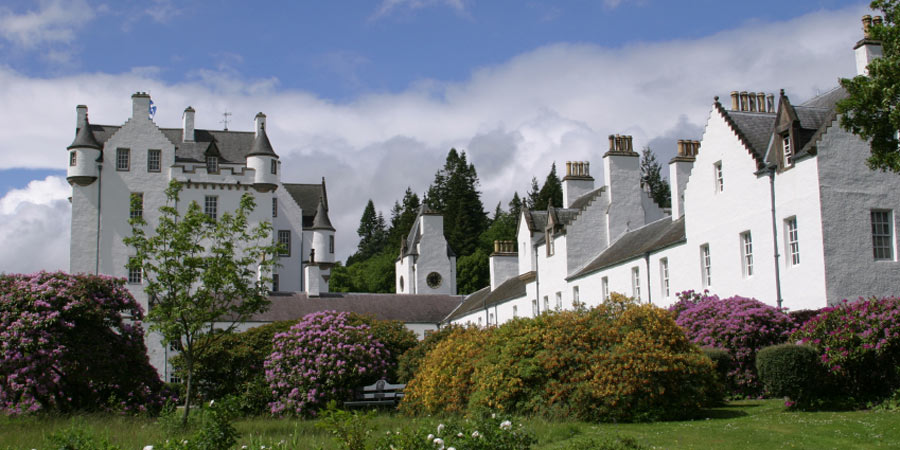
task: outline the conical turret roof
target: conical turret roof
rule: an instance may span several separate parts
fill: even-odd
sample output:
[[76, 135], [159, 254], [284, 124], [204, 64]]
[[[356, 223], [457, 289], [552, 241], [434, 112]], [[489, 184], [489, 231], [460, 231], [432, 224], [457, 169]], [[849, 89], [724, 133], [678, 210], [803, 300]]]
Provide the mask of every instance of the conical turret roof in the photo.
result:
[[246, 156], [267, 156], [278, 157], [273, 148], [267, 136], [264, 126], [259, 129], [250, 152]]
[[331, 223], [326, 210], [323, 199], [320, 196], [320, 201], [318, 206], [316, 215], [313, 223], [312, 230], [326, 230], [335, 231]]
[[96, 139], [93, 133], [87, 116], [85, 116], [85, 125], [78, 129], [75, 139], [67, 149], [80, 148], [92, 148], [100, 150], [102, 147]]

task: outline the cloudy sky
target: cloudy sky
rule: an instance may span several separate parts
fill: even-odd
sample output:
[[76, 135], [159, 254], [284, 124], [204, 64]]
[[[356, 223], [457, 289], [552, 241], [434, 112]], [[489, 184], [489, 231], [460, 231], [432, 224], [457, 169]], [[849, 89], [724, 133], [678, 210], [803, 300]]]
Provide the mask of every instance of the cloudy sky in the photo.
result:
[[404, 0], [262, 3], [242, 1], [193, 1], [5, 0], [0, 7], [0, 272], [68, 269], [70, 189], [65, 180], [66, 148], [75, 136], [75, 105], [88, 104], [92, 123], [119, 125], [131, 116], [130, 94], [148, 90], [158, 108], [155, 121], [161, 127], [180, 127], [182, 110], [189, 104], [196, 109], [197, 128], [221, 129], [224, 111], [230, 112], [230, 130], [250, 130], [257, 111], [267, 113], [270, 138], [283, 163], [282, 181], [311, 183], [327, 177], [332, 220], [338, 229], [338, 256], [345, 259], [357, 245], [355, 230], [366, 201], [371, 197], [386, 215], [407, 186], [422, 194], [451, 147], [465, 150], [478, 170], [486, 210], [528, 189], [532, 175], [543, 179], [553, 161], [588, 160], [599, 166], [610, 133], [633, 134], [636, 147], [650, 146], [664, 163], [674, 155], [676, 139], [700, 139], [715, 95], [727, 100], [730, 90], [777, 92], [782, 87], [795, 103], [836, 87], [838, 78], [855, 75], [852, 45], [861, 37], [860, 16], [868, 12], [867, 1], [835, 0], [676, 1], [668, 0]]

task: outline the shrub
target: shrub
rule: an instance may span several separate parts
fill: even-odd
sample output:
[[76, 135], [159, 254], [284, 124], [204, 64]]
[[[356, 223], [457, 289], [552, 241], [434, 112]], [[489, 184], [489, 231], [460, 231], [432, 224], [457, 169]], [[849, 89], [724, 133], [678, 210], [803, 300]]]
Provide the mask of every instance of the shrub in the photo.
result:
[[677, 313], [677, 322], [685, 331], [691, 341], [701, 346], [721, 348], [730, 352], [734, 363], [728, 375], [727, 389], [733, 396], [759, 396], [762, 392], [762, 387], [757, 378], [755, 362], [756, 353], [763, 347], [784, 342], [793, 327], [793, 323], [789, 317], [778, 309], [767, 305], [755, 299], [736, 296], [720, 300], [717, 296], [705, 296], [697, 300], [695, 294], [693, 298], [683, 299], [669, 309]]
[[407, 411], [433, 413], [466, 411], [477, 414], [494, 409], [513, 414], [534, 414], [553, 418], [574, 416], [580, 420], [599, 421], [641, 420], [682, 417], [690, 414], [711, 401], [715, 384], [713, 364], [686, 337], [669, 312], [649, 305], [639, 305], [624, 301], [624, 297], [615, 294], [611, 302], [589, 310], [563, 311], [510, 321], [496, 328], [481, 329], [471, 328], [455, 331], [426, 356], [422, 368], [408, 386], [403, 406]]
[[375, 339], [369, 326], [364, 324], [351, 325], [347, 312], [324, 311], [308, 314], [286, 332], [275, 335], [272, 354], [265, 360], [266, 378], [276, 399], [269, 407], [273, 414], [293, 413], [299, 415], [313, 415], [330, 400], [342, 401], [350, 398], [355, 387], [372, 383], [385, 375], [389, 356], [382, 343]]
[[791, 311], [787, 313], [793, 322], [794, 324], [794, 330], [801, 328], [804, 324], [812, 318], [818, 315], [822, 311], [818, 309], [814, 310], [806, 309], [801, 310]]
[[816, 349], [810, 346], [787, 343], [763, 348], [758, 352], [756, 363], [760, 381], [771, 396], [788, 398], [788, 406], [796, 406], [802, 408], [807, 408], [813, 405], [820, 396], [827, 374], [824, 369], [819, 363], [818, 353]]
[[369, 326], [374, 337], [383, 344], [388, 353], [388, 357], [386, 358], [387, 370], [386, 379], [392, 381], [397, 380], [397, 370], [400, 357], [406, 352], [417, 345], [419, 342], [414, 332], [408, 329], [402, 321], [396, 320], [379, 320], [369, 316], [351, 313], [349, 317], [350, 323], [356, 325], [361, 324], [365, 324]]
[[461, 327], [457, 325], [448, 325], [432, 333], [425, 336], [424, 340], [420, 341], [413, 347], [404, 352], [398, 359], [397, 378], [398, 382], [402, 383], [406, 383], [414, 377], [426, 355], [443, 340], [455, 330]]
[[711, 347], [702, 347], [701, 350], [705, 356], [709, 358], [714, 364], [717, 384], [712, 388], [715, 393], [715, 398], [724, 398], [728, 395], [725, 391], [725, 386], [727, 385], [728, 375], [732, 369], [733, 363], [732, 357], [728, 351], [719, 348]]
[[454, 329], [427, 354], [414, 378], [409, 381], [404, 391], [405, 395], [401, 405], [401, 410], [411, 413], [465, 412], [469, 398], [474, 385], [473, 376], [476, 362], [480, 359], [494, 328], [482, 329], [474, 327]]
[[[240, 333], [223, 334], [219, 333], [204, 336], [195, 346], [203, 351], [195, 361], [194, 372], [194, 390], [200, 400], [206, 401], [234, 396], [240, 399], [239, 409], [244, 413], [253, 414], [262, 413], [273, 400], [264, 372], [264, 361], [272, 352], [272, 342], [275, 335], [289, 330], [297, 321], [281, 321], [259, 326]], [[172, 363], [176, 370], [180, 370], [184, 360], [178, 355], [172, 358]]]
[[452, 449], [450, 448], [473, 450], [528, 450], [536, 441], [535, 437], [520, 424], [514, 424], [511, 419], [495, 413], [462, 420], [456, 419], [448, 420], [435, 426], [424, 425], [415, 430], [408, 429], [398, 430], [393, 433], [389, 432], [375, 443], [374, 448], [378, 450], [407, 449]]
[[857, 402], [877, 401], [890, 396], [892, 392], [900, 387], [900, 298], [873, 299], [850, 303], [846, 301], [838, 305], [826, 308], [818, 315], [811, 319], [792, 335], [792, 339], [797, 339], [815, 346], [820, 350], [819, 360], [839, 382], [842, 393]]
[[6, 414], [34, 413], [38, 411], [109, 410], [136, 412], [159, 409], [164, 400], [160, 393], [162, 383], [147, 357], [142, 324], [143, 310], [124, 287], [124, 280], [101, 276], [41, 272], [33, 275], [0, 275], [0, 410]]

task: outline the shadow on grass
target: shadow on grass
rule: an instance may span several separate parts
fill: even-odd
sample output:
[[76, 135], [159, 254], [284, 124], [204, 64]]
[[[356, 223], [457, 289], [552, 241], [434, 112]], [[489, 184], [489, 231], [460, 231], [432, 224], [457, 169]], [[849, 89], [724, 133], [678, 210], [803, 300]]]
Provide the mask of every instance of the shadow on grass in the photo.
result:
[[754, 404], [737, 404], [739, 405], [729, 404], [731, 405], [705, 409], [700, 412], [699, 416], [706, 419], [711, 420], [731, 419], [748, 416], [750, 414], [745, 409], [758, 407], [760, 405]]

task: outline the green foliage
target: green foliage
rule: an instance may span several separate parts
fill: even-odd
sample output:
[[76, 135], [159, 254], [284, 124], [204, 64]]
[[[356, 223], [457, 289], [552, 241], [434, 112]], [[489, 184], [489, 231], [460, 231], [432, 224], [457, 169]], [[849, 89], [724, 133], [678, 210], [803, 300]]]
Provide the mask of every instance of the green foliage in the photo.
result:
[[54, 432], [49, 435], [47, 439], [48, 447], [54, 450], [121, 450], [121, 448], [110, 443], [107, 438], [98, 435], [85, 428], [84, 425], [76, 422], [66, 428]]
[[551, 170], [548, 174], [543, 185], [540, 189], [536, 198], [532, 209], [539, 210], [546, 210], [549, 206], [553, 206], [557, 208], [562, 207], [563, 195], [561, 182], [557, 174], [555, 162], [551, 165]]
[[418, 195], [413, 192], [408, 186], [401, 202], [396, 202], [391, 212], [391, 221], [389, 231], [389, 237], [387, 247], [389, 251], [398, 252], [402, 241], [406, 238], [415, 221], [417, 215], [421, 205]]
[[467, 161], [466, 153], [450, 149], [443, 168], [436, 173], [433, 183], [429, 188], [426, 203], [433, 209], [442, 213], [444, 221], [444, 231], [451, 248], [460, 256], [469, 255], [475, 251], [478, 237], [488, 226], [487, 214], [485, 213], [478, 189], [479, 183], [475, 167]]
[[535, 414], [546, 417], [573, 417], [589, 421], [632, 421], [684, 417], [697, 412], [704, 405], [716, 400], [714, 368], [712, 362], [690, 343], [669, 312], [650, 305], [638, 305], [615, 293], [611, 301], [590, 310], [566, 311], [513, 320], [495, 328], [482, 329], [474, 328], [456, 330], [428, 353], [420, 369], [408, 384], [401, 408], [406, 411], [430, 413], [495, 410], [518, 414]]
[[[198, 344], [207, 349], [202, 356], [195, 361], [194, 372], [197, 399], [206, 401], [234, 396], [239, 399], [239, 409], [246, 414], [259, 414], [265, 411], [268, 404], [273, 400], [264, 375], [263, 363], [272, 351], [272, 343], [274, 335], [288, 330], [296, 321], [282, 321], [255, 327], [240, 333], [233, 333], [220, 336], [215, 334], [201, 337]], [[184, 366], [184, 359], [180, 354], [171, 359], [173, 366], [180, 372]]]
[[644, 147], [641, 154], [640, 166], [641, 170], [641, 187], [649, 187], [651, 196], [657, 205], [663, 208], [671, 206], [671, 196], [670, 187], [668, 181], [660, 175], [661, 167], [650, 147]]
[[766, 347], [759, 351], [756, 358], [757, 370], [761, 381], [770, 395], [778, 397], [785, 397], [789, 399], [788, 406], [796, 406], [802, 408], [811, 406], [823, 392], [824, 381], [828, 375], [824, 367], [820, 364], [817, 350], [810, 346], [787, 343]]
[[870, 34], [872, 39], [881, 41], [883, 56], [872, 61], [868, 66], [868, 76], [860, 75], [850, 79], [843, 78], [839, 81], [849, 94], [848, 98], [838, 102], [837, 109], [841, 116], [841, 127], [870, 142], [871, 154], [867, 160], [868, 166], [872, 169], [900, 173], [900, 147], [896, 131], [900, 128], [900, 27], [900, 3], [896, 0], [873, 0], [869, 6], [873, 9], [880, 9], [884, 17], [883, 25], [871, 27]]
[[458, 325], [447, 325], [434, 332], [427, 335], [424, 340], [420, 341], [413, 347], [404, 352], [399, 358], [397, 372], [397, 380], [401, 383], [408, 383], [415, 375], [418, 371], [426, 355], [442, 341], [449, 336], [456, 330], [460, 328]]
[[350, 266], [357, 262], [363, 261], [385, 250], [388, 242], [388, 232], [384, 218], [380, 212], [376, 212], [373, 201], [370, 198], [361, 217], [357, 233], [360, 238], [358, 246], [357, 252], [349, 257], [346, 264]]
[[451, 449], [484, 450], [528, 450], [536, 441], [534, 435], [524, 428], [522, 424], [515, 424], [508, 418], [495, 414], [491, 414], [463, 420], [455, 419], [448, 420], [435, 426], [423, 425], [416, 429], [407, 428], [388, 433], [377, 441], [374, 448], [379, 450]]
[[642, 445], [635, 439], [630, 437], [615, 436], [617, 437], [600, 440], [592, 438], [585, 440], [578, 440], [568, 444], [563, 448], [566, 450], [641, 450], [649, 448]]
[[316, 423], [316, 427], [328, 431], [341, 448], [347, 450], [364, 450], [367, 448], [366, 443], [372, 431], [370, 423], [375, 414], [375, 410], [371, 410], [366, 413], [361, 413], [357, 411], [350, 412], [338, 409], [334, 400], [328, 402], [327, 407], [322, 413], [320, 421]]
[[726, 350], [713, 347], [701, 347], [702, 353], [713, 362], [715, 367], [717, 386], [721, 388], [717, 391], [716, 397], [721, 398], [726, 398], [725, 386], [728, 384], [728, 374], [734, 369], [734, 361], [730, 353]]
[[471, 254], [459, 257], [457, 261], [457, 292], [462, 295], [469, 294], [478, 290], [490, 284], [489, 254], [479, 247]]
[[226, 333], [255, 313], [265, 310], [269, 304], [267, 296], [270, 280], [268, 275], [274, 265], [278, 247], [271, 242], [271, 223], [263, 220], [251, 228], [248, 218], [256, 206], [252, 194], [243, 194], [235, 213], [225, 212], [216, 219], [208, 217], [194, 200], [183, 215], [177, 209], [181, 185], [173, 179], [166, 190], [166, 204], [161, 207], [157, 226], [150, 236], [144, 231], [148, 225], [142, 216], [130, 218], [131, 236], [124, 238], [125, 244], [134, 249], [137, 255], [128, 262], [128, 269], [142, 269], [144, 278], [144, 289], [151, 300], [147, 318], [151, 330], [161, 333], [164, 343], [174, 344], [183, 355], [186, 386], [184, 421], [189, 417], [194, 361], [203, 355], [205, 347], [195, 345], [201, 336], [212, 333], [214, 324], [230, 317], [231, 323], [223, 329]]
[[346, 267], [338, 265], [333, 267], [331, 277], [329, 281], [329, 289], [333, 292], [393, 293], [395, 289], [395, 266], [396, 250], [387, 248], [367, 259], [357, 261]]

